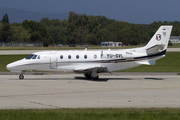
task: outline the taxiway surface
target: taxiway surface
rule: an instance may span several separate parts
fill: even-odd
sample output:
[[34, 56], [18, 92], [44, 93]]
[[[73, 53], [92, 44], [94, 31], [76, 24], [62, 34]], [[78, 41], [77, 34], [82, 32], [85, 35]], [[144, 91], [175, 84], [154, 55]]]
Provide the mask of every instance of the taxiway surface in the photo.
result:
[[179, 95], [180, 87], [180, 76], [176, 75], [100, 75], [100, 79], [97, 81], [88, 80], [80, 75], [76, 74], [62, 74], [60, 75], [25, 75], [25, 80], [19, 80], [17, 75], [0, 75], [0, 109], [27, 109], [36, 108], [40, 109], [49, 108], [47, 109], [56, 108], [124, 108], [133, 107], [137, 108], [164, 107], [180, 108], [180, 93]]

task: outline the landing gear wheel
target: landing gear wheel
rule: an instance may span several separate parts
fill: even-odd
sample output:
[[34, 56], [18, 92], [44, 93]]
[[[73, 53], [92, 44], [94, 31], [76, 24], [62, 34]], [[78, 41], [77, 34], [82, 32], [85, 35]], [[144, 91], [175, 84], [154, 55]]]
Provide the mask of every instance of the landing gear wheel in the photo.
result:
[[87, 78], [85, 79], [90, 79], [91, 78], [91, 74], [85, 74], [83, 75]]
[[90, 77], [94, 80], [98, 80], [99, 78], [98, 74], [96, 77], [92, 77], [94, 76]]
[[21, 74], [19, 77], [20, 80], [24, 79], [24, 76]]

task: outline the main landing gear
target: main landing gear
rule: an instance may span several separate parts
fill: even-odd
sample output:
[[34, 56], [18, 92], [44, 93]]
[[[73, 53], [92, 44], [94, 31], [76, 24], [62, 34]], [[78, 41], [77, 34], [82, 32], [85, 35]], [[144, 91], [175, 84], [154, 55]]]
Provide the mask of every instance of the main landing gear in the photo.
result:
[[98, 74], [97, 76], [93, 77], [95, 76], [91, 76], [92, 79], [94, 80], [98, 80], [99, 78]]
[[97, 73], [97, 68], [95, 69], [93, 69], [91, 73], [87, 73], [83, 75], [88, 79], [92, 79], [95, 80], [99, 79], [99, 77]]
[[100, 77], [96, 74], [97, 75], [90, 74], [85, 74], [83, 75], [87, 78], [85, 79], [89, 79], [98, 80], [99, 78]]

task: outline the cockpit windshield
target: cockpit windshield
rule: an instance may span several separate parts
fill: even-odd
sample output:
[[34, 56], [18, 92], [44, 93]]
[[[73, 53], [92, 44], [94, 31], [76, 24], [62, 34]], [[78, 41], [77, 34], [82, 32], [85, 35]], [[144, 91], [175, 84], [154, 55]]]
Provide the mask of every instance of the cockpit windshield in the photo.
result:
[[40, 56], [36, 57], [38, 56], [34, 54], [31, 54], [24, 59], [37, 59], [35, 58], [40, 59]]
[[27, 59], [31, 59], [34, 55], [35, 54], [30, 54], [30, 55], [25, 58]]
[[35, 55], [31, 58], [33, 59], [36, 59], [37, 55]]

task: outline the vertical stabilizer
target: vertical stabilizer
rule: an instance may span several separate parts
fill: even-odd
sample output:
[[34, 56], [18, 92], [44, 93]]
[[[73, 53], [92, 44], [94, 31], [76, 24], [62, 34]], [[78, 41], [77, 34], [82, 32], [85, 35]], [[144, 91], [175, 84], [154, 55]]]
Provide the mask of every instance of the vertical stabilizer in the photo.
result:
[[169, 42], [170, 35], [172, 30], [172, 26], [161, 26], [154, 35], [145, 47], [145, 50], [146, 48], [148, 54], [151, 54], [160, 52], [166, 50]]

